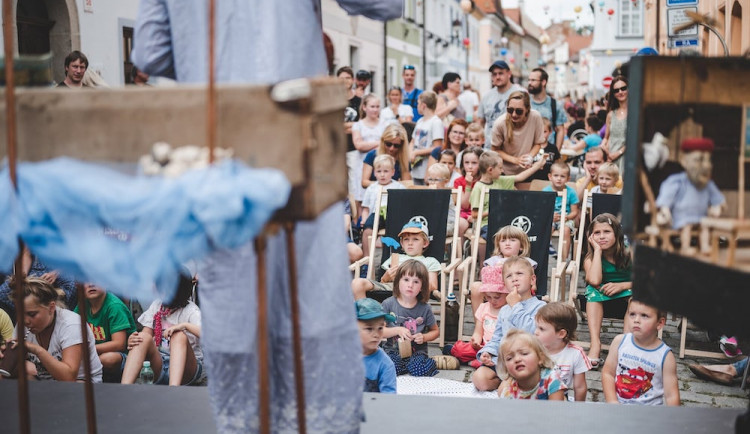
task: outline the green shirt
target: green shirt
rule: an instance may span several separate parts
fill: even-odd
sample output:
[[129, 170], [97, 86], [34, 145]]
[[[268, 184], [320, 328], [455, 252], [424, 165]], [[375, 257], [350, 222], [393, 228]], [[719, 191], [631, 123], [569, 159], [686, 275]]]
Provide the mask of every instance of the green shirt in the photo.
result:
[[[108, 342], [112, 340], [112, 334], [121, 331], [126, 331], [126, 339], [131, 334], [136, 331], [136, 324], [132, 314], [124, 303], [117, 297], [113, 294], [107, 293], [101, 308], [96, 314], [91, 314], [91, 305], [89, 301], [86, 301], [87, 319], [89, 326], [92, 330], [96, 344]], [[78, 312], [77, 306], [74, 311]]]
[[[615, 265], [603, 258], [602, 259], [602, 280], [601, 285], [608, 283], [619, 283], [632, 281], [632, 265], [628, 265], [624, 270], [618, 270]], [[632, 290], [625, 290], [611, 297], [605, 295], [591, 285], [587, 285], [585, 295], [588, 302], [602, 302], [624, 297], [632, 296]]]
[[[515, 190], [515, 176], [501, 176], [490, 184], [486, 184], [481, 181], [476, 182], [471, 192], [470, 201], [472, 210], [479, 208], [480, 196], [480, 192], [483, 187], [488, 189], [511, 190]], [[488, 213], [489, 207], [489, 194], [485, 199], [482, 214]], [[483, 216], [481, 223], [480, 228], [486, 226], [488, 223], [488, 216]]]

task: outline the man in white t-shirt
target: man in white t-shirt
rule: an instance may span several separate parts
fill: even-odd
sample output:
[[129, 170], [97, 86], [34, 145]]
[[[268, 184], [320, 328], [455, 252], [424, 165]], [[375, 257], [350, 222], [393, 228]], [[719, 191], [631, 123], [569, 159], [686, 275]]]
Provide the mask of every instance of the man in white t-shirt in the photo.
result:
[[483, 96], [477, 111], [477, 118], [481, 124], [485, 127], [485, 148], [489, 149], [492, 139], [492, 126], [495, 120], [505, 113], [507, 99], [512, 92], [517, 90], [526, 91], [523, 87], [511, 82], [512, 75], [508, 64], [502, 60], [497, 60], [489, 67], [493, 88]]
[[472, 88], [470, 82], [466, 82], [464, 85], [464, 90], [458, 97], [458, 99], [464, 109], [466, 113], [466, 121], [471, 123], [475, 117], [479, 104], [479, 98], [476, 92]]

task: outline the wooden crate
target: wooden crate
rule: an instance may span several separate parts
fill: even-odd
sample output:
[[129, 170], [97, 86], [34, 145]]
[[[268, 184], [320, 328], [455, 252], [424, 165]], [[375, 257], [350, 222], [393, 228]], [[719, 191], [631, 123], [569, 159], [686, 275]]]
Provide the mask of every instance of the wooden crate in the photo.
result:
[[[288, 205], [276, 217], [280, 220], [310, 219], [347, 194], [346, 143], [343, 127], [343, 111], [347, 104], [345, 89], [337, 79], [327, 77], [277, 85], [276, 90], [290, 87], [296, 90], [285, 102], [274, 101], [272, 87], [256, 85], [217, 85], [217, 146], [234, 150], [235, 156], [253, 167], [270, 167], [282, 170], [294, 187]], [[65, 156], [90, 161], [103, 161], [113, 163], [136, 163], [141, 155], [150, 154], [153, 143], [163, 140], [174, 147], [188, 145], [206, 146], [206, 88], [202, 86], [181, 86], [172, 88], [153, 88], [135, 87], [112, 89], [73, 91], [66, 89], [17, 89], [18, 160], [23, 161], [36, 161]], [[3, 133], [0, 138], [0, 157], [7, 155], [6, 137]], [[0, 107], [0, 125], [5, 125], [5, 105]], [[305, 92], [305, 83], [309, 83], [309, 90]]]

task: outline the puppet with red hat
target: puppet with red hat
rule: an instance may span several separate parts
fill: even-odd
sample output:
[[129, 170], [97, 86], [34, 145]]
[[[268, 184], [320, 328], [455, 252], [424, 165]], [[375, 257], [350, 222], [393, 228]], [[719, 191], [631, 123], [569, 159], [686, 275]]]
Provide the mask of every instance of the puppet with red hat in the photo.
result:
[[[691, 229], [700, 222], [704, 216], [719, 217], [726, 199], [711, 179], [712, 165], [712, 153], [715, 146], [713, 140], [709, 138], [691, 138], [683, 140], [680, 146], [680, 162], [686, 171], [672, 175], [663, 182], [660, 188], [656, 203], [658, 209], [657, 223], [663, 226], [669, 226], [673, 229], [680, 230], [681, 251], [685, 254], [692, 254], [696, 251], [690, 247], [691, 235]], [[701, 251], [709, 250], [708, 233], [703, 231], [700, 236]]]

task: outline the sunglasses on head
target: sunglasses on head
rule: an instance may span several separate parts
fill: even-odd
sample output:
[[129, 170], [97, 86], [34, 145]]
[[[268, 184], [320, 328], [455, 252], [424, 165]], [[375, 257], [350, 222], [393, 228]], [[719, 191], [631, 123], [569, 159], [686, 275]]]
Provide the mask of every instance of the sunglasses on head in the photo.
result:
[[406, 70], [415, 70], [415, 66], [411, 65], [404, 65], [403, 69]]
[[628, 86], [626, 85], [619, 88], [613, 88], [614, 92], [615, 93], [624, 92], [628, 90]]
[[525, 113], [525, 109], [519, 108], [507, 108], [507, 112], [512, 115], [513, 114], [522, 115]]
[[386, 147], [397, 148], [397, 149], [402, 147], [402, 145], [401, 143], [385, 142], [384, 143], [384, 144]]

